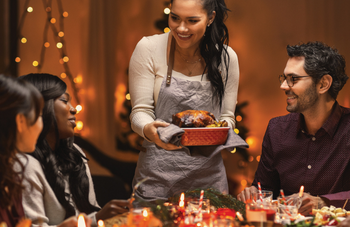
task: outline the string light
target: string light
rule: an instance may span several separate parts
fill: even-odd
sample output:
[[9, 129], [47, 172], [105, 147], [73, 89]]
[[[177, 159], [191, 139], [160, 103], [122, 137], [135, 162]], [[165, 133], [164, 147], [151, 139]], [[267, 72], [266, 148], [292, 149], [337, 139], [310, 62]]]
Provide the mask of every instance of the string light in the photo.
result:
[[51, 18], [50, 21], [50, 23], [55, 24], [56, 23], [56, 19], [55, 18]]
[[16, 57], [15, 60], [15, 62], [19, 63], [21, 60], [21, 58], [20, 57]]
[[261, 156], [259, 154], [256, 158], [256, 159], [259, 163], [260, 161]]
[[47, 49], [50, 45], [50, 43], [49, 42], [45, 42], [44, 45]]
[[23, 43], [27, 43], [27, 39], [24, 37], [22, 38], [21, 39], [22, 44]]
[[126, 98], [125, 96], [126, 100], [130, 100], [131, 98], [130, 94], [128, 94], [130, 93], [126, 94]]
[[235, 128], [234, 131], [236, 134], [239, 134], [239, 129], [237, 128]]
[[56, 45], [57, 48], [61, 49], [63, 46], [64, 45], [60, 42], [59, 41]]
[[67, 77], [66, 73], [61, 73], [61, 75], [60, 75], [62, 79], [66, 78]]
[[31, 13], [32, 11], [33, 13], [33, 7], [28, 7], [27, 10], [27, 12]]
[[239, 122], [243, 121], [242, 120], [242, 116], [238, 115], [236, 117], [236, 121]]
[[58, 36], [62, 38], [64, 36], [64, 32], [62, 31], [61, 30], [58, 34]]
[[78, 113], [82, 110], [82, 106], [81, 105], [77, 105], [75, 109], [77, 110], [77, 114]]
[[166, 33], [170, 32], [170, 28], [166, 27], [166, 29], [165, 27], [163, 31], [165, 32], [163, 33]]
[[38, 61], [33, 61], [32, 65], [35, 67], [37, 67], [39, 65]]
[[77, 120], [76, 125], [77, 130], [81, 131], [83, 128], [83, 122], [82, 121], [78, 121]]
[[74, 78], [74, 83], [79, 84], [81, 84], [83, 80], [83, 77], [80, 75], [78, 75], [78, 76]]
[[67, 16], [68, 18], [68, 12], [63, 12], [62, 16], [66, 18]]
[[169, 8], [165, 8], [164, 10], [164, 14], [168, 14], [167, 15], [170, 13], [170, 9]]
[[68, 62], [69, 60], [70, 59], [66, 56], [64, 56], [62, 60], [64, 61], [62, 62]]
[[235, 146], [234, 151], [233, 149], [230, 153], [234, 154], [235, 152], [236, 154], [236, 148]]

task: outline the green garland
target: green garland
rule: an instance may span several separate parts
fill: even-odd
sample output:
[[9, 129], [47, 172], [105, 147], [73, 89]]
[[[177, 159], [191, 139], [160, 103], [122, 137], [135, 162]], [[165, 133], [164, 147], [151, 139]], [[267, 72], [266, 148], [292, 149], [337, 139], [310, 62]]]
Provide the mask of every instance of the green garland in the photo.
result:
[[[212, 188], [204, 189], [204, 197], [210, 200], [210, 205], [216, 208], [216, 209], [221, 208], [228, 208], [233, 209], [240, 212], [241, 214], [245, 216], [245, 204], [237, 199], [230, 195], [225, 195], [218, 191]], [[168, 227], [175, 226], [172, 220], [169, 212], [166, 206], [164, 206], [164, 200], [158, 200], [153, 202], [149, 202], [138, 200], [139, 205], [145, 207], [150, 207], [155, 217], [162, 221], [164, 227]], [[202, 189], [196, 189], [194, 190], [184, 192], [185, 194], [185, 198], [200, 198], [200, 193]], [[168, 198], [168, 202], [175, 204], [179, 203], [180, 196], [181, 194]]]

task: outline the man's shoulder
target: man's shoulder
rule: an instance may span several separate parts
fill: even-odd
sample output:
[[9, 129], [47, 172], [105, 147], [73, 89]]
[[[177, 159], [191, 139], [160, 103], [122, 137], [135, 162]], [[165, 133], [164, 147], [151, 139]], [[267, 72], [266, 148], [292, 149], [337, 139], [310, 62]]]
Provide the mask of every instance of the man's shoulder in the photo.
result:
[[298, 113], [289, 113], [289, 114], [282, 116], [275, 117], [270, 120], [269, 125], [273, 125], [286, 124], [294, 124], [298, 122], [300, 117], [300, 114]]

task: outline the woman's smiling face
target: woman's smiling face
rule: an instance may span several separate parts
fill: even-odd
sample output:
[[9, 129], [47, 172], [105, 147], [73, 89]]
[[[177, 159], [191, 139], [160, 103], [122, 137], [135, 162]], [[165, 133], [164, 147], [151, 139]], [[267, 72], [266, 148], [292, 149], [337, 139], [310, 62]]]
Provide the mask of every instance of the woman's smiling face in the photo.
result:
[[54, 103], [54, 110], [57, 123], [57, 126], [59, 134], [59, 139], [65, 139], [73, 136], [74, 134], [74, 129], [76, 125], [75, 120], [76, 109], [71, 105], [70, 100], [70, 95], [66, 92], [56, 99]]
[[208, 13], [204, 10], [200, 0], [174, 0], [172, 4], [171, 11], [169, 18], [169, 26], [175, 39], [178, 46], [183, 49], [191, 48], [196, 49], [199, 47], [200, 42], [204, 35], [207, 27], [212, 21], [215, 15], [214, 11], [212, 18], [208, 18]]

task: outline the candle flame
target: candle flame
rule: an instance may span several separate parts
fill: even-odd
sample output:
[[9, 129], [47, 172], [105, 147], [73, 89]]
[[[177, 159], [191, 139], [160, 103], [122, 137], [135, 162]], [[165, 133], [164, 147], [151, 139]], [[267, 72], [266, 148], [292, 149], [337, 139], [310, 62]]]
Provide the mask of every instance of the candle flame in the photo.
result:
[[80, 214], [78, 217], [78, 227], [86, 227], [84, 216]]
[[238, 218], [240, 221], [244, 221], [244, 220], [240, 212], [237, 211], [236, 214]]
[[180, 207], [184, 207], [184, 200], [185, 196], [184, 193], [181, 193], [179, 205]]
[[104, 222], [103, 220], [99, 220], [97, 224], [98, 224], [98, 227], [105, 227]]
[[300, 188], [299, 197], [302, 197], [303, 195], [304, 190], [304, 186], [301, 186]]
[[148, 213], [146, 209], [145, 210], [144, 209], [142, 213], [143, 217], [148, 217]]

